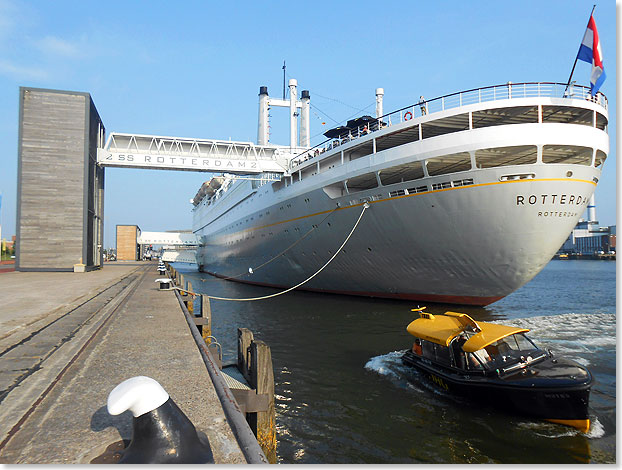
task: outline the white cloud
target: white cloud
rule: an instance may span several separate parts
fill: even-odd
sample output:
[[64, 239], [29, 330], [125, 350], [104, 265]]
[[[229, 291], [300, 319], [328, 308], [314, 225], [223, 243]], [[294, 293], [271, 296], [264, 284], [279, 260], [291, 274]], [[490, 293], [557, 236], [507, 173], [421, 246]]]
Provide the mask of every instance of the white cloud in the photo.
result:
[[45, 37], [34, 41], [36, 47], [42, 52], [47, 55], [59, 56], [67, 58], [79, 58], [84, 55], [78, 45], [64, 39], [53, 36], [47, 36]]
[[48, 78], [49, 76], [48, 72], [44, 69], [36, 66], [24, 66], [0, 59], [0, 74], [14, 79], [18, 81], [27, 80], [43, 80]]

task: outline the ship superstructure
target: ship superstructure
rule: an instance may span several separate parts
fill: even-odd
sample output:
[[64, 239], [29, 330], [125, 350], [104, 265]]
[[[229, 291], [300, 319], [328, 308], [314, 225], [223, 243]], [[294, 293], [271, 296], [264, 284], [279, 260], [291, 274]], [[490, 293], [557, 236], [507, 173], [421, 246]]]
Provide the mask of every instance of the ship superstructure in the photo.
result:
[[[339, 255], [319, 274], [301, 288], [314, 291], [463, 304], [486, 305], [509, 294], [533, 278], [558, 250], [588, 205], [609, 152], [607, 100], [602, 93], [590, 97], [589, 88], [553, 83], [511, 83], [465, 91], [426, 101], [383, 115], [382, 106], [383, 89], [376, 89], [377, 105], [376, 117], [364, 116], [328, 133], [331, 138], [317, 146], [309, 148], [308, 91], [298, 100], [290, 82], [292, 116], [302, 115], [300, 144], [292, 124], [289, 152], [281, 145], [278, 159], [286, 164], [283, 172], [266, 173], [252, 180], [225, 174], [205, 184], [194, 199], [193, 230], [203, 241], [196, 255], [200, 270], [233, 280], [283, 288], [293, 286], [312, 275], [334, 255], [361, 216], [360, 222]], [[258, 144], [267, 145], [266, 107], [288, 103], [270, 99], [264, 86], [260, 91]], [[361, 218], [364, 204], [370, 205]]]

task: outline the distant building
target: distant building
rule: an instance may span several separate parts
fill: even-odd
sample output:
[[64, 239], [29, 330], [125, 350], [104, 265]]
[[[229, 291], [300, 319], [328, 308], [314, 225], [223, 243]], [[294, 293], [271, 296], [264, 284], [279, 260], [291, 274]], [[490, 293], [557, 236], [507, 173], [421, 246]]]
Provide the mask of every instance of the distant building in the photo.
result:
[[615, 252], [616, 248], [616, 226], [600, 227], [597, 219], [596, 221], [596, 209], [593, 195], [588, 206], [588, 220], [580, 219], [564, 244], [563, 244], [558, 253], [588, 255], [597, 254], [601, 252], [606, 253]]
[[116, 245], [117, 261], [135, 261], [141, 259], [141, 248], [137, 241], [138, 237], [140, 234], [140, 228], [136, 225], [116, 225]]

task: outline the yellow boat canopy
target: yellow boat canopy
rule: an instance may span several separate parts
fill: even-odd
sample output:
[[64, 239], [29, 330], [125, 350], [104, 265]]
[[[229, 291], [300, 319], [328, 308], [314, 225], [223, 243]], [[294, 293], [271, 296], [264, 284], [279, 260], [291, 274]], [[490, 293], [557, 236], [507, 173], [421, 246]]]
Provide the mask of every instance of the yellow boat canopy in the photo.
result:
[[476, 322], [469, 316], [463, 313], [447, 312], [443, 315], [433, 315], [419, 310], [420, 317], [409, 324], [406, 330], [413, 336], [436, 343], [447, 347], [452, 340], [463, 332], [467, 327], [471, 327], [477, 333], [468, 339], [463, 346], [464, 352], [474, 352], [510, 335], [528, 332], [529, 329], [507, 326], [484, 322]]

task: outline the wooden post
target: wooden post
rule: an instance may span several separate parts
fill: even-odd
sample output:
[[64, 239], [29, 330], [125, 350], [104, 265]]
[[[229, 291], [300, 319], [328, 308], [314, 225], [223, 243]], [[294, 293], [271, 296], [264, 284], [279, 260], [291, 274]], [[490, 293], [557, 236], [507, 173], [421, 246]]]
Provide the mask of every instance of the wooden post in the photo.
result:
[[243, 328], [238, 328], [238, 368], [242, 373], [250, 384], [251, 380], [249, 369], [250, 365], [250, 358], [249, 353], [251, 344], [254, 338], [252, 333], [249, 329]]
[[267, 394], [269, 402], [267, 411], [249, 414], [247, 418], [251, 427], [254, 431], [258, 442], [264, 452], [270, 463], [276, 463], [276, 439], [275, 416], [274, 387], [274, 376], [272, 364], [270, 347], [262, 341], [254, 341], [251, 343], [250, 354], [251, 387], [255, 389], [257, 394]]
[[184, 276], [183, 274], [180, 274], [180, 286], [182, 290], [186, 290]]
[[[194, 316], [194, 296], [190, 294], [187, 304], [187, 308], [190, 314]], [[187, 282], [188, 288], [186, 289], [190, 292], [193, 292], [191, 280]]]
[[211, 316], [212, 318], [211, 310], [211, 306], [209, 296], [201, 294], [201, 318], [205, 319], [205, 323], [201, 326], [201, 330], [202, 336], [207, 345], [211, 343], [211, 339], [207, 337], [212, 336], [211, 323]]

